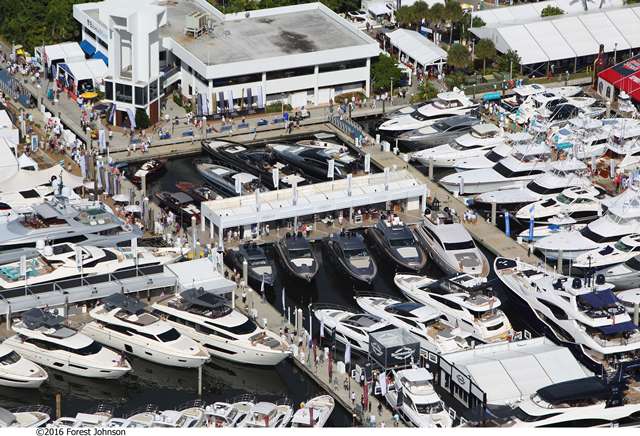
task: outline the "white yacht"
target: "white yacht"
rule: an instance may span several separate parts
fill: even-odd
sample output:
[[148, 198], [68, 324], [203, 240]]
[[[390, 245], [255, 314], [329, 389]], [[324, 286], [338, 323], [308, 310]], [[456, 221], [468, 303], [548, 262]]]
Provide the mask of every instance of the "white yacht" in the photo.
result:
[[205, 409], [197, 401], [193, 404], [177, 407], [176, 410], [165, 410], [155, 415], [150, 427], [155, 428], [195, 428], [204, 427], [206, 424], [206, 416]]
[[501, 160], [492, 167], [474, 170], [466, 171], [448, 175], [439, 180], [439, 184], [450, 192], [457, 192], [463, 195], [478, 194], [503, 189], [518, 188], [545, 173], [548, 168], [548, 163], [534, 160], [530, 161], [523, 161], [512, 155]]
[[5, 340], [4, 344], [12, 348], [25, 357], [39, 364], [75, 375], [94, 378], [115, 379], [128, 373], [132, 369], [124, 357], [104, 347], [84, 334], [64, 325], [64, 318], [53, 313], [37, 309], [32, 309], [22, 314], [22, 320], [12, 327], [17, 334]]
[[205, 408], [205, 413], [207, 414], [207, 418], [214, 427], [237, 427], [239, 423], [243, 421], [251, 411], [255, 405], [252, 398], [247, 398], [245, 399], [239, 399], [231, 403], [223, 402], [216, 402], [212, 405]]
[[311, 399], [304, 404], [304, 406], [295, 412], [291, 421], [291, 427], [298, 428], [319, 428], [324, 427], [332, 412], [335, 406], [335, 401], [331, 395], [323, 395]]
[[543, 331], [552, 339], [567, 345], [581, 362], [594, 372], [613, 371], [619, 364], [640, 360], [640, 330], [631, 320], [625, 308], [612, 292], [612, 285], [604, 283], [604, 277], [599, 275], [592, 284], [593, 279], [584, 280], [547, 272], [544, 268], [527, 264], [518, 260], [499, 258], [495, 260], [494, 268], [497, 276], [514, 297], [514, 304], [521, 307], [520, 315], [532, 325]]
[[138, 300], [119, 293], [115, 293], [103, 299], [102, 303], [90, 311], [90, 315], [93, 321], [88, 323], [83, 327], [82, 332], [93, 339], [110, 347], [159, 364], [189, 368], [202, 366], [209, 358], [209, 353], [199, 344], [188, 336], [180, 333], [167, 322], [146, 311], [144, 305]]
[[286, 427], [293, 415], [293, 409], [287, 404], [277, 404], [266, 402], [259, 402], [254, 405], [251, 411], [243, 421], [237, 425], [238, 427], [261, 428], [279, 428]]
[[434, 167], [453, 168], [455, 162], [460, 159], [468, 158], [482, 155], [499, 145], [504, 144], [506, 135], [503, 136], [500, 129], [492, 124], [483, 123], [475, 125], [471, 128], [471, 132], [458, 137], [448, 144], [445, 144], [411, 153], [410, 159], [419, 162], [428, 168], [432, 160]]
[[579, 255], [598, 248], [615, 241], [626, 235], [640, 232], [640, 198], [638, 194], [638, 188], [631, 186], [625, 191], [616, 197], [602, 201], [603, 205], [609, 208], [603, 216], [590, 223], [580, 231], [564, 232], [558, 233], [545, 238], [536, 243], [536, 248], [548, 259], [555, 260], [562, 250], [563, 259], [570, 260], [575, 260]]
[[537, 201], [523, 206], [515, 212], [515, 218], [520, 221], [527, 222], [533, 217], [535, 223], [540, 224], [550, 224], [553, 218], [561, 216], [572, 220], [575, 222], [587, 222], [592, 221], [602, 215], [602, 208], [601, 195], [600, 191], [592, 186], [582, 185], [569, 187], [554, 195], [545, 195]]
[[95, 411], [91, 413], [78, 413], [73, 417], [61, 417], [52, 422], [49, 426], [56, 428], [92, 428], [105, 427], [109, 421], [113, 418], [113, 410], [103, 405], [99, 405]]
[[[640, 288], [634, 288], [621, 291], [616, 293], [616, 295], [621, 302], [627, 309], [627, 311], [632, 318], [635, 316], [636, 305], [640, 305]], [[640, 282], [636, 281], [636, 285]]]
[[500, 299], [493, 295], [485, 279], [471, 276], [467, 274], [459, 274], [455, 276], [438, 280], [423, 276], [407, 274], [395, 274], [394, 283], [406, 297], [412, 300], [435, 308], [443, 314], [443, 318], [451, 325], [456, 325], [463, 335], [470, 336], [475, 340], [484, 343], [492, 343], [508, 340], [512, 333], [512, 327], [510, 321], [500, 308], [501, 304]]
[[172, 325], [181, 333], [191, 337], [205, 348], [211, 355], [236, 362], [257, 365], [276, 365], [290, 355], [289, 347], [283, 340], [274, 333], [266, 329], [261, 329], [250, 319], [238, 311], [232, 308], [221, 298], [200, 288], [187, 290], [177, 295], [168, 297], [153, 304], [153, 314], [165, 320]]
[[640, 254], [640, 234], [630, 234], [620, 238], [617, 242], [612, 242], [604, 246], [580, 255], [573, 261], [573, 267], [585, 270], [592, 268], [596, 270], [600, 270], [611, 267], [618, 264], [623, 263], [635, 257]]
[[636, 255], [625, 262], [600, 270], [599, 273], [604, 275], [606, 282], [614, 285], [617, 290], [626, 290], [640, 287], [640, 255]]
[[343, 344], [351, 343], [352, 349], [367, 353], [369, 352], [369, 334], [376, 331], [385, 330], [393, 327], [389, 322], [377, 316], [366, 313], [356, 313], [347, 311], [340, 308], [323, 305], [313, 305], [312, 310], [314, 315], [329, 334], [332, 335], [335, 330], [335, 339]]
[[411, 130], [419, 129], [427, 125], [437, 119], [458, 115], [463, 115], [479, 106], [466, 96], [464, 92], [454, 87], [454, 91], [443, 92], [438, 94], [435, 100], [417, 108], [410, 107], [395, 114], [392, 114], [392, 118], [381, 124], [378, 129], [384, 133], [395, 134]]
[[12, 412], [4, 408], [0, 408], [0, 428], [36, 428], [45, 426], [51, 420], [51, 412], [49, 408], [42, 406], [36, 406], [32, 407], [22, 407]]
[[459, 330], [453, 328], [441, 320], [442, 313], [433, 307], [411, 302], [402, 302], [388, 297], [366, 296], [359, 296], [355, 298], [358, 306], [368, 313], [386, 320], [396, 327], [405, 329], [418, 338], [422, 349], [440, 354], [444, 354], [459, 351], [468, 348], [468, 344], [464, 338], [459, 335]]
[[[92, 246], [82, 246], [69, 243], [63, 243], [51, 245], [44, 245], [44, 241], [40, 241], [34, 250], [29, 248], [8, 251], [0, 254], [0, 290], [22, 289], [27, 285], [37, 285], [74, 278], [111, 273], [133, 268], [163, 265], [175, 262], [182, 257], [182, 250], [173, 248], [157, 248], [137, 247], [137, 258], [131, 247], [121, 247], [103, 248]], [[25, 265], [26, 279], [21, 272], [21, 259], [24, 255], [26, 261]]]
[[529, 228], [521, 231], [518, 236], [524, 241], [529, 241], [530, 237], [533, 242], [538, 241], [546, 237], [562, 232], [567, 232], [575, 230], [578, 231], [582, 230], [588, 224], [578, 224], [576, 220], [570, 217], [561, 214], [557, 214], [547, 219], [546, 225], [533, 226], [533, 234], [530, 234]]
[[8, 346], [4, 344], [0, 344], [0, 386], [27, 388], [38, 388], [47, 380], [48, 376], [47, 372], [38, 365], [25, 358]]
[[432, 384], [434, 376], [425, 368], [412, 368], [401, 370], [392, 370], [390, 374], [392, 381], [388, 386], [385, 398], [391, 407], [399, 412], [400, 416], [408, 423], [416, 427], [452, 427], [452, 420], [443, 402], [437, 394]]
[[490, 270], [487, 259], [478, 247], [465, 227], [461, 224], [457, 215], [447, 207], [441, 210], [437, 209], [428, 209], [425, 213], [425, 217], [422, 224], [416, 228], [416, 237], [428, 253], [430, 258], [447, 274], [453, 274], [461, 272], [476, 276], [486, 277]]
[[506, 135], [508, 140], [503, 144], [499, 144], [483, 154], [470, 156], [464, 156], [456, 160], [452, 164], [456, 171], [461, 172], [471, 170], [493, 167], [496, 163], [512, 154], [516, 155], [520, 160], [547, 160], [550, 156], [550, 148], [542, 144], [534, 144], [531, 142], [533, 138], [528, 132], [518, 132]]

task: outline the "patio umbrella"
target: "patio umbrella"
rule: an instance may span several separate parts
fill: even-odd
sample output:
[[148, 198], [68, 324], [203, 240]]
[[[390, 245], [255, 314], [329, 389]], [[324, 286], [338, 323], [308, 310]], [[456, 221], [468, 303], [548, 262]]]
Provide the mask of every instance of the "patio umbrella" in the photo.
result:
[[128, 212], [140, 214], [142, 211], [142, 207], [139, 205], [135, 204], [131, 204], [124, 207], [124, 210]]
[[124, 194], [117, 194], [112, 197], [113, 201], [123, 203], [129, 203], [130, 199], [128, 195]]
[[92, 91], [88, 91], [81, 94], [81, 96], [82, 98], [90, 100], [91, 99], [97, 98], [98, 94], [96, 92]]

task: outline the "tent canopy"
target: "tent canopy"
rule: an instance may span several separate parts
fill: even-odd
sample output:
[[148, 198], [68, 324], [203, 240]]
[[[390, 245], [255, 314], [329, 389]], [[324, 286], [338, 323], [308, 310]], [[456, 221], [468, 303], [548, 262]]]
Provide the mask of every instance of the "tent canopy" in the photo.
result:
[[18, 162], [11, 148], [6, 141], [6, 143], [1, 140], [4, 138], [0, 138], [0, 183], [1, 181], [0, 190], [4, 187], [6, 181], [11, 178], [15, 176], [18, 171]]
[[58, 166], [54, 166], [47, 169], [37, 171], [21, 170], [17, 171], [11, 179], [3, 181], [0, 187], [0, 192], [18, 192], [32, 189], [38, 186], [50, 183], [52, 176], [60, 177], [61, 173], [64, 185], [72, 189], [83, 185], [82, 177], [76, 176]]
[[56, 60], [62, 60], [66, 62], [74, 62], [83, 60], [85, 57], [85, 53], [77, 42], [67, 42], [58, 44], [45, 46], [44, 49], [49, 63]]
[[424, 66], [432, 65], [447, 60], [447, 53], [431, 41], [417, 32], [405, 29], [398, 29], [387, 34], [392, 44], [398, 49], [412, 58], [418, 63]]
[[389, 15], [391, 14], [391, 10], [387, 7], [386, 2], [382, 1], [383, 2], [370, 3], [367, 8], [369, 12], [375, 16], [386, 15], [384, 14]]

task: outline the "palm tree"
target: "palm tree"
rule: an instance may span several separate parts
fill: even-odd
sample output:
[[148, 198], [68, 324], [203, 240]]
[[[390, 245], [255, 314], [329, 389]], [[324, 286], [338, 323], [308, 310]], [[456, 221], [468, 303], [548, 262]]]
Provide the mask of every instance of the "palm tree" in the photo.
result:
[[457, 1], [451, 0], [446, 0], [443, 17], [446, 22], [448, 22], [450, 29], [449, 45], [452, 45], [454, 25], [462, 20], [463, 16], [463, 12], [461, 6]]
[[485, 74], [486, 66], [486, 60], [489, 59], [494, 58], [496, 54], [495, 44], [489, 39], [484, 38], [478, 41], [478, 42], [475, 46], [475, 56], [483, 61], [483, 75]]
[[447, 59], [447, 63], [455, 68], [464, 69], [468, 67], [471, 61], [469, 52], [465, 46], [459, 43], [454, 43], [449, 47]]

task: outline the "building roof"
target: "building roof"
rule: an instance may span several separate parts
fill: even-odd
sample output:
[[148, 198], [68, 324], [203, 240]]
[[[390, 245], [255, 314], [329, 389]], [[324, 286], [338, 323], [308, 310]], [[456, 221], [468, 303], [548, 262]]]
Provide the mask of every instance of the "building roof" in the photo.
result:
[[171, 264], [165, 266], [165, 271], [174, 275], [177, 279], [179, 284], [183, 289], [196, 288], [202, 288], [206, 291], [221, 294], [229, 293], [235, 287], [235, 283], [226, 279], [217, 271], [215, 263], [208, 258], [202, 258], [193, 260]]
[[636, 101], [640, 101], [640, 55], [637, 55], [610, 67], [598, 73], [598, 77], [612, 84], [618, 89], [626, 92], [630, 97]]
[[387, 34], [393, 45], [422, 65], [430, 65], [442, 61], [446, 61], [447, 57], [447, 53], [442, 49], [427, 38], [415, 31], [404, 29], [398, 29]]
[[49, 62], [56, 60], [63, 60], [66, 62], [71, 62], [83, 60], [85, 57], [85, 53], [77, 42], [66, 42], [58, 44], [45, 46], [44, 50], [47, 56]]

